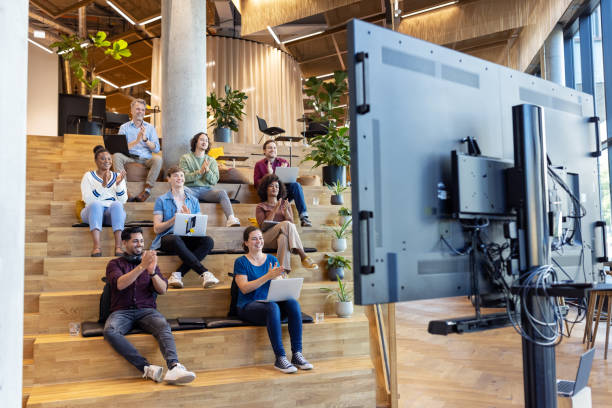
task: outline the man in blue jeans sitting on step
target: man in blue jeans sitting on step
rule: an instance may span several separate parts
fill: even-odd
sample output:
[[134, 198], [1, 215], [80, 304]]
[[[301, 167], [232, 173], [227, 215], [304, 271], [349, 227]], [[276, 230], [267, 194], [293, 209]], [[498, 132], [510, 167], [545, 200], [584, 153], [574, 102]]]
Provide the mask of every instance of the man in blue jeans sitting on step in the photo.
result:
[[167, 280], [163, 277], [157, 264], [157, 255], [155, 251], [144, 251], [144, 241], [141, 227], [123, 229], [121, 236], [124, 248], [124, 256], [109, 261], [106, 272], [106, 278], [111, 288], [111, 313], [105, 324], [104, 337], [115, 350], [143, 373], [143, 378], [158, 382], [162, 381], [163, 368], [149, 363], [124, 336], [135, 325], [154, 336], [158, 342], [168, 368], [164, 381], [170, 384], [184, 384], [195, 380], [195, 374], [187, 370], [179, 363], [174, 339], [169, 325], [163, 315], [156, 310], [156, 296], [165, 294], [167, 290]]

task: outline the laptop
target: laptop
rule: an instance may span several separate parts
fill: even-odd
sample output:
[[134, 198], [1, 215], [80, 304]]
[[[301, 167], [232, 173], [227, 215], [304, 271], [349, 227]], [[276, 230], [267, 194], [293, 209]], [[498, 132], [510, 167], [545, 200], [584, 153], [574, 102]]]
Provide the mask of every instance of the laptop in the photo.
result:
[[275, 170], [275, 174], [278, 176], [279, 180], [283, 183], [295, 183], [297, 179], [298, 175], [299, 167], [277, 167]]
[[130, 157], [126, 136], [122, 134], [104, 134], [103, 137], [105, 147], [111, 155], [115, 153], [121, 153], [129, 157]]
[[575, 395], [583, 389], [587, 385], [590, 374], [594, 356], [595, 348], [591, 348], [586, 352], [581, 355], [580, 361], [575, 381], [561, 380], [557, 380], [557, 391], [558, 395], [570, 397]]
[[206, 232], [208, 215], [196, 214], [189, 214], [177, 213], [175, 219], [173, 234], [180, 236], [190, 236], [199, 237], [206, 236]]
[[297, 299], [299, 298], [303, 282], [303, 278], [289, 278], [287, 279], [279, 279], [271, 280], [268, 292], [268, 297], [264, 300], [259, 300], [259, 302], [274, 302], [285, 301], [291, 299]]

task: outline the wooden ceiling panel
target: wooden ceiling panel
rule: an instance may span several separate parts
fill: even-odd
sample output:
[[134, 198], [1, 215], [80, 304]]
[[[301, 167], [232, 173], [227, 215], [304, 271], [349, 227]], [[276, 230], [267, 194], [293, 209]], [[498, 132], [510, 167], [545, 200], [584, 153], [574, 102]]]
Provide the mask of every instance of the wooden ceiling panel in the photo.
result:
[[315, 59], [335, 53], [335, 49], [332, 38], [331, 36], [323, 36], [321, 37], [317, 37], [311, 40], [297, 43], [295, 45], [287, 44], [286, 46], [289, 51], [298, 61], [307, 61]]
[[113, 83], [119, 87], [137, 82], [148, 78], [143, 76], [128, 67], [124, 68], [107, 72], [102, 75], [105, 79]]
[[328, 24], [331, 28], [344, 23], [353, 18], [359, 18], [378, 14], [383, 12], [381, 1], [373, 0], [362, 0], [362, 1], [328, 11], [325, 13]]
[[149, 57], [143, 59], [136, 62], [130, 63], [129, 65], [141, 73], [145, 74], [146, 76], [150, 78], [152, 63], [152, 59], [153, 58]]
[[342, 68], [339, 60], [335, 53], [329, 56], [313, 62], [305, 63], [300, 64], [302, 75], [305, 78], [327, 74], [336, 70], [341, 70]]
[[130, 113], [131, 98], [119, 92], [107, 96], [106, 102], [107, 110], [109, 110], [117, 113], [128, 114]]
[[141, 22], [161, 14], [161, 0], [114, 0], [115, 4], [131, 17], [133, 17], [136, 21]]

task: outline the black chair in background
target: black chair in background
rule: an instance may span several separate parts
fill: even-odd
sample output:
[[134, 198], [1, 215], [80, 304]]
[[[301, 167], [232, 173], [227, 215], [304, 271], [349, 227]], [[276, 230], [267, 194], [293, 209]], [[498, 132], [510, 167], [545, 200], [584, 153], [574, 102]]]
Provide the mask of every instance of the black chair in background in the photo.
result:
[[319, 135], [326, 135], [328, 132], [328, 123], [310, 122], [308, 124], [308, 129], [305, 131], [301, 132], [302, 136], [308, 139], [309, 138]]
[[[258, 116], [256, 116], [257, 118], [259, 130], [266, 135], [271, 136], [275, 136], [279, 134], [285, 133], [285, 130], [281, 128], [277, 127], [268, 127], [266, 121]], [[258, 142], [258, 144], [260, 143], [264, 136], [262, 136]]]

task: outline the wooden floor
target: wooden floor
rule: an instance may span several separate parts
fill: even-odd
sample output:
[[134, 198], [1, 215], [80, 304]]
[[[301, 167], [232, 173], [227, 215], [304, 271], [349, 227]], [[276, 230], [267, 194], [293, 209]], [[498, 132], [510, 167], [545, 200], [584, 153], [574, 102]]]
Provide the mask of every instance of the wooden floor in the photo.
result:
[[[397, 305], [398, 384], [400, 399], [399, 407], [431, 408], [462, 407], [478, 408], [483, 407], [524, 407], [523, 395], [521, 338], [511, 327], [478, 333], [444, 336], [434, 336], [427, 333], [427, 324], [431, 320], [473, 315], [473, 309], [465, 297], [406, 302]], [[605, 361], [603, 355], [605, 324], [599, 327], [595, 358], [589, 382], [592, 389], [593, 407], [612, 407], [612, 359]], [[582, 343], [584, 324], [575, 324], [570, 338], [564, 338], [563, 342], [556, 348], [557, 378], [570, 379], [575, 378], [579, 357], [584, 350]]]

